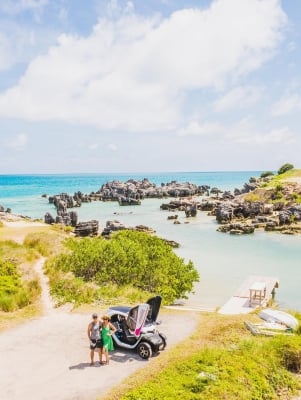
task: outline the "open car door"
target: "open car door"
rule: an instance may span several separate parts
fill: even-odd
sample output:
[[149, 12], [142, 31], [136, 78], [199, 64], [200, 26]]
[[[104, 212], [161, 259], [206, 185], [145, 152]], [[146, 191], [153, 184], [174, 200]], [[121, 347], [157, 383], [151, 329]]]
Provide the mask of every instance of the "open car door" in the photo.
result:
[[151, 323], [155, 323], [157, 319], [159, 312], [161, 306], [162, 298], [161, 296], [155, 296], [147, 301], [147, 303], [150, 307], [147, 317], [148, 322]]
[[137, 337], [140, 335], [141, 331], [142, 328], [148, 315], [150, 307], [149, 304], [139, 304], [141, 305], [135, 307], [130, 310], [127, 319], [127, 325], [130, 331]]

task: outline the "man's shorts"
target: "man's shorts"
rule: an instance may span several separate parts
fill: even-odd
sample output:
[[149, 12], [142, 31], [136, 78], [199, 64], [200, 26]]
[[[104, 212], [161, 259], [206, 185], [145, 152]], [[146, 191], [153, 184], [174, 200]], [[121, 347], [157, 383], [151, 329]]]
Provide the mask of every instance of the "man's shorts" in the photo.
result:
[[101, 348], [103, 348], [103, 343], [102, 339], [97, 339], [99, 340], [91, 340], [90, 345], [90, 349], [93, 350]]

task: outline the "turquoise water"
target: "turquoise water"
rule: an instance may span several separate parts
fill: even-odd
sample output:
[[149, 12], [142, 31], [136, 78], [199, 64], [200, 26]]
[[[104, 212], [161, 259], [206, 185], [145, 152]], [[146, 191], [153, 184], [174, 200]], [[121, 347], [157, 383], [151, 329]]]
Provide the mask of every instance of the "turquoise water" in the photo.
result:
[[[189, 224], [184, 224], [187, 220], [183, 213], [178, 213], [182, 224], [176, 225], [167, 220], [168, 213], [160, 210], [161, 199], [146, 199], [139, 207], [119, 207], [117, 203], [109, 202], [92, 202], [77, 209], [80, 221], [95, 218], [99, 220], [102, 228], [107, 220], [115, 219], [129, 226], [144, 224], [154, 228], [159, 236], [178, 241], [182, 246], [175, 251], [183, 258], [192, 260], [200, 273], [201, 279], [195, 286], [195, 294], [191, 295], [187, 301], [188, 305], [207, 307], [217, 307], [222, 305], [236, 290], [248, 275], [265, 275], [278, 277], [281, 285], [277, 291], [276, 300], [282, 308], [291, 308], [301, 311], [300, 287], [301, 277], [301, 236], [290, 236], [261, 232], [245, 236], [232, 236], [216, 232], [217, 225], [213, 217], [209, 217], [206, 213], [198, 213], [197, 217], [188, 219]], [[40, 195], [45, 193], [49, 195], [64, 192], [72, 193], [78, 190], [89, 192], [98, 190], [104, 182], [115, 179], [124, 180], [131, 178], [140, 179], [146, 177], [157, 184], [173, 180], [186, 181], [218, 187], [225, 190], [240, 187], [252, 176], [258, 176], [261, 172], [207, 172], [205, 173], [186, 173], [99, 175], [66, 175], [0, 176], [0, 204], [12, 208], [13, 212], [37, 218], [43, 218], [45, 212], [49, 211], [55, 214], [55, 209]]]

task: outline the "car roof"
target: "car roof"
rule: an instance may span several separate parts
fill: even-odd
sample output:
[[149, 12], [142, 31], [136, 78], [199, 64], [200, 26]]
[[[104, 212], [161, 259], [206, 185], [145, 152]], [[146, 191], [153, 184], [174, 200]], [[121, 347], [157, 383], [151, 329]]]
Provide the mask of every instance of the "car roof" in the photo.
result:
[[109, 308], [109, 312], [110, 312], [114, 311], [118, 313], [118, 312], [125, 313], [125, 314], [128, 313], [131, 309], [131, 307], [125, 306], [114, 306]]

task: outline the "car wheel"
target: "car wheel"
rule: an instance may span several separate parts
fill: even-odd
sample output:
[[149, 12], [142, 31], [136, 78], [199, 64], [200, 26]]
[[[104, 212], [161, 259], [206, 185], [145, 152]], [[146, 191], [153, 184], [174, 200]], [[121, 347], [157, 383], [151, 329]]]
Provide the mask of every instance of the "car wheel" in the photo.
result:
[[138, 353], [141, 358], [146, 359], [150, 358], [152, 355], [152, 349], [150, 345], [146, 342], [141, 342], [137, 347], [137, 349]]
[[163, 345], [162, 350], [164, 350], [166, 346], [167, 343], [166, 342], [165, 336], [164, 338], [163, 335], [159, 334], [159, 335], [163, 342]]

